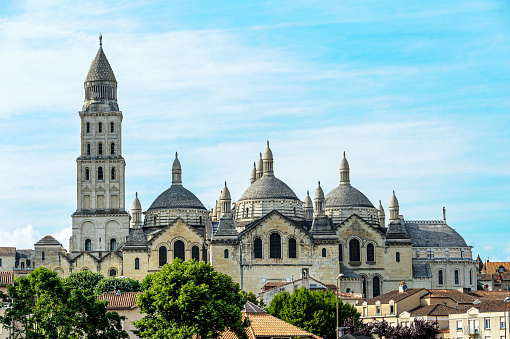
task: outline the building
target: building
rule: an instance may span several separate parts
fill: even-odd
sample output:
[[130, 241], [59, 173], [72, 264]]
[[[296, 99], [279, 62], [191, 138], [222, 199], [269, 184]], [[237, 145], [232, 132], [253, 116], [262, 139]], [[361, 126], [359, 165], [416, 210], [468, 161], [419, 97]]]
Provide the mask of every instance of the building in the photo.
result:
[[207, 210], [197, 196], [185, 188], [183, 181], [183, 169], [176, 153], [171, 173], [171, 185], [144, 211], [137, 194], [129, 215], [125, 205], [125, 161], [122, 155], [122, 114], [117, 103], [117, 81], [104, 52], [100, 37], [100, 46], [84, 82], [85, 100], [80, 113], [80, 153], [77, 159], [77, 208], [72, 217], [72, 235], [68, 250], [49, 235], [35, 244], [35, 266], [46, 266], [64, 276], [74, 271], [91, 270], [110, 276], [120, 275], [141, 279], [174, 258], [204, 260], [214, 264], [217, 270], [230, 275], [245, 290], [257, 293], [266, 282], [292, 280], [305, 267], [315, 279], [334, 286], [342, 264], [361, 277], [361, 286], [346, 286], [344, 291], [362, 293], [370, 298], [395, 289], [403, 279], [413, 288], [475, 288], [475, 262], [472, 257], [471, 248], [455, 230], [447, 225], [444, 212], [442, 221], [410, 221], [401, 216], [395, 192], [390, 198], [388, 223], [380, 200], [377, 209], [366, 196], [350, 184], [350, 166], [344, 153], [340, 163], [340, 183], [326, 195], [320, 184], [316, 188], [313, 201], [309, 194], [301, 201], [292, 189], [277, 177], [273, 154], [269, 143], [254, 165], [247, 188], [234, 204], [226, 183], [212, 211]]
[[477, 275], [477, 280], [483, 289], [490, 291], [497, 291], [501, 290], [510, 291], [510, 262], [490, 262], [488, 259], [481, 269], [481, 272]]

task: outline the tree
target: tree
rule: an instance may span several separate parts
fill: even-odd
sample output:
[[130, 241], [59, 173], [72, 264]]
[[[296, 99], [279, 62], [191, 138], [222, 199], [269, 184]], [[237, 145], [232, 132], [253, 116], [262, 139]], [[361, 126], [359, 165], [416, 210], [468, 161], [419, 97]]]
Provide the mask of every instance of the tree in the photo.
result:
[[86, 289], [93, 291], [95, 287], [101, 280], [106, 279], [103, 275], [99, 273], [95, 273], [87, 270], [88, 271], [74, 272], [68, 276], [62, 279], [64, 285], [75, 289], [80, 288], [85, 290]]
[[[267, 309], [268, 313], [276, 317], [292, 324], [326, 339], [331, 339], [336, 338], [336, 294], [332, 291], [310, 291], [304, 287], [299, 290], [296, 290], [291, 294], [287, 292], [278, 293], [272, 300]], [[339, 321], [342, 322], [347, 318], [358, 319], [359, 315], [353, 306], [339, 302]]]
[[49, 338], [53, 339], [68, 338], [88, 338], [92, 339], [123, 338], [129, 338], [128, 334], [122, 329], [121, 320], [125, 318], [120, 316], [115, 312], [106, 312], [106, 301], [99, 301], [90, 290], [76, 289], [63, 285], [57, 274], [45, 268], [38, 268], [27, 277], [16, 278], [13, 286], [9, 286], [7, 294], [0, 292], [0, 299], [9, 305], [0, 321], [4, 328], [10, 329], [13, 334], [14, 338]]
[[99, 295], [105, 292], [115, 291], [128, 292], [138, 292], [141, 290], [141, 286], [140, 282], [134, 279], [123, 277], [109, 277], [101, 280], [97, 283], [93, 290], [95, 295]]
[[388, 339], [429, 339], [436, 338], [439, 333], [439, 330], [437, 322], [429, 322], [420, 319], [416, 319], [408, 326], [403, 326], [400, 324], [394, 327], [389, 325], [385, 320], [381, 321], [377, 321], [375, 320], [367, 324], [363, 324], [359, 319], [347, 319], [341, 326], [347, 327], [346, 333], [357, 335], [371, 336], [372, 329], [376, 327], [379, 331], [379, 336]]
[[240, 291], [240, 292], [247, 303], [248, 301], [250, 302], [261, 308], [265, 308], [266, 306], [262, 298], [258, 298], [253, 292], [247, 292], [243, 290]]
[[238, 338], [247, 339], [246, 327], [248, 326], [248, 320], [242, 320], [241, 310], [244, 306], [245, 300], [240, 292], [239, 285], [233, 281], [229, 276], [218, 272], [209, 264], [192, 260], [184, 262], [176, 258], [171, 264], [166, 264], [160, 271], [146, 276], [142, 283], [142, 292], [138, 297], [138, 303], [141, 313], [146, 313], [145, 317], [133, 323], [138, 330], [133, 332], [142, 338], [191, 338], [195, 336], [199, 338], [217, 338], [227, 329], [235, 333]]

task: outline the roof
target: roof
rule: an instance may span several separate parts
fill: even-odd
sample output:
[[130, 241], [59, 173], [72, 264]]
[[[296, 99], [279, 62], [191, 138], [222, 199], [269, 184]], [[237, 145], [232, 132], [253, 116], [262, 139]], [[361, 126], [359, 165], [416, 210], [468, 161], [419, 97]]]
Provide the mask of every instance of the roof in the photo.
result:
[[14, 247], [0, 247], [0, 255], [12, 255], [16, 254], [16, 248]]
[[306, 337], [321, 338], [317, 336], [296, 326], [290, 324], [282, 320], [268, 314], [264, 312], [265, 313], [245, 313], [248, 317], [250, 321], [250, 329], [256, 337], [265, 336], [270, 337], [275, 336], [296, 337], [294, 336]]
[[430, 298], [449, 298], [454, 301], [463, 304], [469, 303], [473, 303], [477, 298], [468, 294], [462, 292], [457, 290], [439, 289], [428, 289], [429, 293], [425, 296], [423, 297]]
[[412, 272], [413, 278], [432, 278], [432, 274], [431, 270], [430, 263], [414, 263], [413, 261], [412, 266]]
[[482, 270], [484, 270], [486, 274], [491, 274], [498, 273], [499, 267], [503, 267], [505, 272], [506, 272], [510, 271], [510, 262], [486, 262]]
[[479, 299], [499, 300], [503, 300], [507, 297], [510, 297], [510, 291], [484, 291], [474, 290], [469, 293]]
[[266, 282], [261, 288], [261, 292], [265, 292], [277, 287], [289, 284], [289, 282]]
[[274, 176], [263, 176], [250, 185], [242, 195], [239, 201], [247, 200], [266, 199], [284, 199], [299, 200], [295, 193], [289, 186], [279, 179]]
[[468, 247], [463, 237], [452, 228], [442, 221], [437, 221], [405, 221], [405, 229], [410, 238], [413, 243], [413, 247]]
[[91, 65], [85, 81], [87, 82], [92, 81], [109, 81], [116, 82], [116, 77], [115, 79], [114, 73], [109, 63], [103, 50], [101, 44], [99, 49]]
[[248, 313], [265, 313], [265, 311], [261, 308], [252, 303], [253, 302], [248, 301], [245, 305], [243, 312]]
[[122, 309], [132, 309], [136, 307], [136, 297], [139, 292], [123, 292], [118, 294], [114, 292], [105, 292], [101, 295], [96, 297], [100, 300], [107, 300], [108, 304], [106, 308], [109, 310]]
[[394, 290], [373, 298], [366, 300], [367, 305], [375, 305], [378, 300], [381, 304], [384, 304], [389, 303], [390, 300], [397, 302], [417, 293], [421, 291], [428, 291], [424, 288], [413, 288], [409, 289], [404, 292], [400, 293], [399, 290]]
[[33, 245], [35, 246], [40, 245], [58, 245], [62, 246], [62, 244], [55, 239], [55, 238], [50, 235], [47, 235]]
[[351, 269], [347, 267], [342, 263], [340, 263], [340, 273], [343, 273], [344, 275], [343, 279], [362, 279], [362, 277]]
[[0, 286], [3, 286], [12, 285], [14, 280], [13, 271], [3, 271], [1, 272], [0, 273]]
[[351, 185], [345, 183], [340, 185], [327, 194], [325, 200], [325, 208], [338, 207], [367, 207], [374, 208], [374, 207], [367, 197], [362, 193]]
[[506, 302], [503, 300], [486, 300], [482, 302], [473, 306], [473, 307], [477, 308], [480, 312], [495, 312], [499, 311], [510, 310], [510, 303]]
[[158, 196], [152, 204], [148, 210], [161, 209], [184, 208], [200, 209], [205, 210], [206, 209], [199, 199], [191, 192], [182, 186], [178, 185], [173, 185]]
[[433, 305], [421, 306], [410, 311], [408, 312], [413, 316], [448, 316], [449, 314], [458, 313], [458, 310], [454, 308], [441, 304], [431, 304]]
[[364, 299], [363, 294], [361, 293], [352, 293], [342, 292], [338, 292], [336, 293], [341, 300], [360, 300]]

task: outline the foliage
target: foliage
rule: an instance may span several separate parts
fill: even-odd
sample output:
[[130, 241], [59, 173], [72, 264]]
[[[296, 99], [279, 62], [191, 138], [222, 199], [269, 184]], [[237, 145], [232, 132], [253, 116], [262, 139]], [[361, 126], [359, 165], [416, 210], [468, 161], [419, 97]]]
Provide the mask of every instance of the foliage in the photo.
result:
[[[278, 293], [272, 300], [267, 309], [268, 313], [283, 320], [326, 339], [331, 339], [336, 338], [336, 294], [332, 291], [310, 291], [304, 287], [299, 290], [296, 290], [291, 294], [287, 292]], [[342, 303], [340, 300], [338, 304], [339, 310], [339, 321], [342, 322], [348, 318], [358, 319], [359, 315], [353, 306]]]
[[428, 322], [420, 319], [416, 319], [407, 327], [400, 324], [394, 327], [390, 326], [387, 321], [373, 321], [367, 324], [363, 324], [357, 319], [349, 319], [341, 325], [349, 328], [345, 332], [356, 335], [363, 335], [371, 337], [372, 330], [376, 327], [379, 331], [379, 336], [388, 339], [427, 339], [436, 338], [439, 333], [437, 322]]
[[240, 291], [241, 294], [245, 300], [245, 302], [249, 301], [250, 302], [261, 308], [265, 308], [266, 306], [262, 298], [258, 298], [253, 292], [247, 292], [243, 290]]
[[85, 290], [86, 289], [93, 291], [95, 287], [101, 280], [106, 279], [103, 275], [99, 273], [95, 273], [87, 270], [88, 271], [74, 272], [68, 276], [62, 279], [63, 284], [68, 287], [76, 289], [80, 288]]
[[134, 279], [123, 277], [110, 277], [100, 280], [96, 285], [93, 290], [95, 295], [99, 295], [105, 292], [115, 291], [128, 292], [138, 292], [141, 290], [141, 286], [140, 282]]
[[0, 297], [3, 302], [9, 303], [10, 307], [6, 308], [4, 315], [0, 317], [0, 323], [3, 327], [12, 331], [14, 338], [28, 338], [32, 339], [47, 338], [55, 339], [66, 338], [88, 338], [92, 339], [123, 338], [128, 338], [128, 334], [122, 329], [121, 321], [123, 317], [114, 312], [106, 312], [106, 302], [97, 300], [90, 290], [86, 290], [64, 286], [56, 274], [45, 268], [38, 268], [27, 277], [16, 278], [13, 286], [9, 286], [7, 294], [0, 292]]
[[218, 338], [225, 330], [229, 329], [236, 334], [238, 338], [247, 339], [246, 329], [248, 322], [242, 320], [241, 310], [244, 306], [245, 300], [240, 292], [239, 285], [233, 281], [229, 276], [215, 271], [212, 265], [201, 262], [189, 261], [183, 262], [179, 259], [175, 259], [171, 264], [167, 264], [158, 272], [146, 276], [142, 283], [142, 292], [138, 296], [138, 304], [141, 313], [145, 313], [145, 317], [133, 324], [139, 329], [133, 332], [142, 338], [212, 338]]

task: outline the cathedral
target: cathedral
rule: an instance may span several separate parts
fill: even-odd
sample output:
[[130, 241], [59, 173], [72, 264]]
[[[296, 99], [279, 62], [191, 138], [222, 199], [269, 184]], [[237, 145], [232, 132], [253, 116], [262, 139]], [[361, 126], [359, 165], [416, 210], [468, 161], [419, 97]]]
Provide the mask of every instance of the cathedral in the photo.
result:
[[388, 207], [388, 221], [380, 200], [377, 209], [368, 198], [350, 183], [350, 168], [345, 153], [340, 161], [339, 185], [326, 194], [319, 182], [312, 199], [308, 192], [303, 202], [288, 185], [276, 176], [278, 169], [273, 167], [274, 159], [269, 143], [253, 167], [247, 188], [237, 201], [233, 200], [225, 181], [220, 196], [212, 210], [207, 210], [197, 196], [184, 187], [182, 174], [183, 169], [176, 153], [171, 172], [171, 186], [162, 192], [145, 212], [136, 194], [129, 214], [125, 205], [125, 160], [122, 155], [122, 131], [123, 115], [118, 106], [116, 78], [104, 52], [100, 37], [100, 46], [84, 82], [85, 100], [80, 113], [80, 154], [77, 159], [77, 209], [72, 215], [72, 233], [67, 250], [51, 236], [46, 236], [36, 243], [33, 261], [35, 267], [45, 266], [65, 277], [72, 272], [88, 270], [111, 276], [125, 276], [141, 280], [175, 258], [201, 260], [213, 264], [217, 270], [231, 276], [244, 290], [259, 293], [263, 285], [269, 282], [292, 281], [301, 277], [304, 272], [316, 280], [328, 284], [336, 284], [339, 273], [343, 273], [341, 289], [350, 292], [362, 293], [368, 298], [396, 289], [403, 280], [409, 286], [441, 289], [476, 288], [476, 268], [471, 249], [460, 235], [443, 220], [410, 221], [401, 216], [397, 198], [394, 191]]

